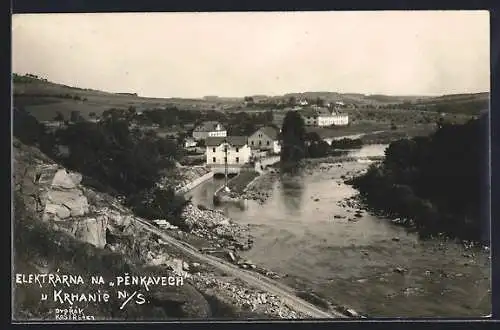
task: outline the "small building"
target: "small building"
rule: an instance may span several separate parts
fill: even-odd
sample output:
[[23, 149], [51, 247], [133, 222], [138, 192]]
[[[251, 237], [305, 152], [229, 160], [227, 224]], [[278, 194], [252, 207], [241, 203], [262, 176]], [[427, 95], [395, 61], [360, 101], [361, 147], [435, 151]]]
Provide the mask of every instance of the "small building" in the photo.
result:
[[197, 142], [192, 138], [187, 138], [184, 142], [184, 147], [187, 148], [192, 148], [197, 146]]
[[209, 137], [227, 137], [227, 131], [219, 122], [215, 121], [207, 121], [194, 128], [193, 133], [193, 139], [197, 141], [206, 139]]
[[[248, 145], [247, 136], [228, 136], [226, 137], [208, 137], [205, 142], [206, 148], [206, 163], [210, 166], [224, 166], [226, 163], [226, 156], [228, 166], [238, 166], [246, 164], [249, 162], [251, 154], [251, 150]], [[225, 150], [227, 147], [227, 153]]]
[[275, 128], [270, 126], [266, 126], [260, 128], [255, 132], [248, 138], [248, 143], [251, 149], [258, 150], [264, 150], [269, 151], [273, 153], [279, 153], [281, 149], [279, 141], [279, 131]]

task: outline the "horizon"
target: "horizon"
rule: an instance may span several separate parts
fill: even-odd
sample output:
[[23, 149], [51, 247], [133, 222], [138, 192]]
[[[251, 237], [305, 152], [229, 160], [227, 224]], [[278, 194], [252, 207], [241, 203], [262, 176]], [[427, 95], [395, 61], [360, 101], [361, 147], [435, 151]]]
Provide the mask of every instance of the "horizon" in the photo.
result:
[[[137, 97], [141, 98], [176, 99], [189, 99], [200, 100], [211, 97], [225, 99], [223, 98], [232, 99], [242, 99], [245, 97], [253, 97], [258, 96], [275, 98], [284, 97], [288, 95], [298, 94], [319, 93], [329, 93], [343, 95], [353, 95], [374, 96], [381, 95], [379, 96], [398, 97], [432, 97], [476, 94], [489, 94], [491, 91], [482, 91], [467, 93], [438, 94], [433, 95], [429, 94], [381, 94], [365, 94], [357, 92], [342, 92], [342, 93], [335, 91], [306, 91], [302, 92], [286, 92], [282, 94], [271, 95], [257, 94], [251, 94], [243, 96], [230, 96], [210, 95], [206, 95], [199, 97], [179, 97], [175, 96], [169, 97], [153, 97], [137, 94]], [[126, 93], [135, 93], [133, 92], [106, 91], [88, 87], [72, 86], [65, 85], [70, 88], [85, 89], [93, 91], [115, 94]], [[23, 76], [32, 73], [28, 72], [25, 73], [13, 72], [11, 73]], [[64, 83], [48, 80], [47, 82], [60, 85], [64, 85]], [[38, 78], [45, 79], [45, 77], [38, 76]]]
[[12, 71], [21, 74], [31, 73], [58, 84], [113, 93], [135, 93], [144, 98], [180, 98], [201, 99], [205, 97], [234, 98], [263, 95], [270, 97], [304, 93], [328, 93], [419, 97], [490, 92], [489, 13], [485, 11], [456, 11], [392, 12], [310, 12], [180, 13], [48, 14], [15, 14], [12, 18]]

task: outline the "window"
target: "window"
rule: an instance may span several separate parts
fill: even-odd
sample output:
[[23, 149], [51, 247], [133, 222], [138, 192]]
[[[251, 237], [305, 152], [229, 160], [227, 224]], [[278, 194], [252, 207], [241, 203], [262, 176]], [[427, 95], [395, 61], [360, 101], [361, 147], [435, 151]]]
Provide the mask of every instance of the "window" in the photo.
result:
[[213, 157], [213, 163], [217, 162], [216, 161], [216, 157]]
[[270, 145], [270, 141], [268, 139], [267, 144], [268, 147]]
[[254, 141], [252, 139], [251, 143], [252, 147], [254, 145]]
[[224, 157], [224, 161], [226, 164], [227, 161], [227, 157]]
[[239, 163], [239, 157], [236, 157], [236, 163]]
[[263, 145], [262, 144], [262, 141], [260, 139], [259, 141], [259, 146]]
[[237, 146], [236, 151], [237, 152], [239, 152], [239, 148]]
[[216, 148], [213, 148], [213, 152], [216, 152]]

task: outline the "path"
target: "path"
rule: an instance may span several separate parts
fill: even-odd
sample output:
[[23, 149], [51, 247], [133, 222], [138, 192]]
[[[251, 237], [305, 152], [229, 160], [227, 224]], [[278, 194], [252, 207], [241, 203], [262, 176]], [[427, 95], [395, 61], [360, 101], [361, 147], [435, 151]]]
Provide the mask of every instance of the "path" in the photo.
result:
[[344, 314], [337, 312], [329, 313], [295, 296], [292, 289], [280, 283], [256, 273], [241, 269], [228, 262], [209, 255], [203, 254], [190, 245], [174, 238], [144, 220], [136, 219], [140, 224], [144, 225], [145, 229], [159, 236], [167, 243], [198, 259], [199, 260], [217, 268], [222, 271], [233, 275], [244, 281], [251, 286], [255, 287], [281, 297], [289, 307], [299, 312], [309, 315], [314, 318], [348, 318]]

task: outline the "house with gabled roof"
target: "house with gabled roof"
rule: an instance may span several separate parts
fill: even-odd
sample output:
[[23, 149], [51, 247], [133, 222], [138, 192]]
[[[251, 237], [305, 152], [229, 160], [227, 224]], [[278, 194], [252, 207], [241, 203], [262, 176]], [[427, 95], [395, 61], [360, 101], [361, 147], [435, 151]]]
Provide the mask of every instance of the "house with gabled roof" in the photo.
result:
[[251, 151], [250, 147], [248, 145], [248, 141], [246, 136], [228, 136], [226, 137], [209, 137], [205, 139], [206, 153], [206, 161], [207, 165], [212, 165], [217, 166], [226, 164], [226, 156], [228, 166], [238, 166], [246, 164], [250, 161]]
[[298, 111], [303, 119], [306, 126], [312, 126], [323, 127], [335, 125], [336, 126], [341, 126], [348, 125], [348, 115], [337, 113], [339, 112], [331, 112], [325, 108], [319, 108], [311, 109], [313, 108], [309, 108]]
[[255, 131], [248, 139], [248, 143], [251, 149], [258, 150], [264, 150], [269, 151], [273, 153], [279, 153], [281, 149], [279, 139], [279, 130], [271, 126], [264, 126]]
[[222, 124], [216, 121], [206, 121], [195, 127], [193, 131], [193, 139], [197, 141], [204, 140], [209, 137], [227, 137], [227, 131], [222, 125]]

